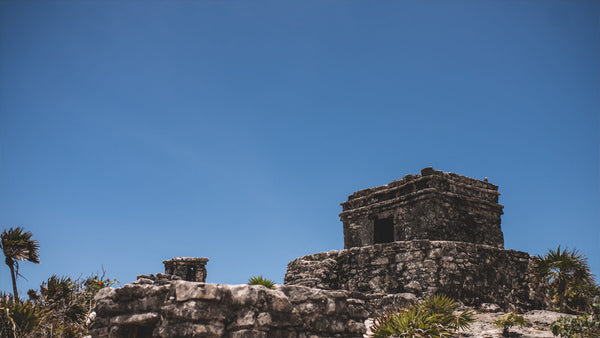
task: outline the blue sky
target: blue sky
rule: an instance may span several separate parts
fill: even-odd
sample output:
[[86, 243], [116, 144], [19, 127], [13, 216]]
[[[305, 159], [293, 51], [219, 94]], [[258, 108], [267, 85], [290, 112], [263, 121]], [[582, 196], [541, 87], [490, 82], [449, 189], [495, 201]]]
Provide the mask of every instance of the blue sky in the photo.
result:
[[[355, 191], [387, 183], [428, 166], [489, 181], [500, 186], [505, 247], [537, 254], [560, 245], [585, 252], [594, 273], [600, 276], [600, 185], [599, 148], [600, 106], [600, 1], [316, 1], [0, 1], [0, 227], [23, 226], [41, 243], [41, 264], [22, 263], [19, 290], [35, 288], [52, 274], [80, 277], [104, 269], [108, 276], [130, 283], [139, 274], [163, 272], [162, 260], [177, 256], [208, 256], [208, 282], [245, 283], [250, 276], [261, 274], [281, 284], [288, 262], [302, 255], [344, 248], [339, 204]], [[8, 268], [0, 265], [0, 290], [11, 290]]]

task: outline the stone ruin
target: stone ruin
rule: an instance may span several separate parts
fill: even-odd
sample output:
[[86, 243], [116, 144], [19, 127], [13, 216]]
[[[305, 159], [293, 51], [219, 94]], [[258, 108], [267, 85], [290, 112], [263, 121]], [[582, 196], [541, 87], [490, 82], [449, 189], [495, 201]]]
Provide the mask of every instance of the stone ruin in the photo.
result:
[[165, 274], [177, 276], [186, 281], [199, 282], [205, 282], [207, 275], [206, 265], [209, 259], [204, 257], [176, 257], [169, 260], [162, 261], [165, 267]]
[[345, 249], [399, 241], [428, 240], [455, 241], [489, 245], [500, 248], [504, 247], [503, 236], [500, 225], [504, 207], [498, 203], [498, 186], [482, 181], [459, 175], [434, 170], [430, 167], [422, 170], [420, 175], [408, 175], [401, 179], [385, 185], [356, 192], [341, 204], [343, 208], [340, 218], [343, 223]]
[[410, 175], [386, 185], [356, 192], [342, 203], [343, 210], [340, 215], [344, 232], [344, 249], [300, 257], [289, 263], [283, 285], [276, 285], [273, 290], [257, 285], [230, 285], [205, 283], [207, 258], [178, 257], [164, 261], [165, 274], [140, 275], [136, 281], [119, 288], [103, 288], [97, 295], [96, 318], [90, 332], [93, 337], [293, 337], [361, 337], [366, 331], [365, 320], [376, 316], [387, 308], [412, 304], [420, 297], [442, 292], [467, 305], [479, 306], [485, 303], [498, 304], [503, 310], [547, 309], [547, 284], [535, 278], [531, 272], [533, 257], [524, 252], [505, 250], [500, 223], [503, 208], [498, 202], [498, 187], [488, 182], [426, 168], [417, 175]]
[[285, 278], [285, 284], [306, 286], [329, 290], [344, 290], [383, 295], [411, 292], [419, 297], [443, 292], [469, 305], [495, 303], [506, 309], [540, 309], [547, 305], [545, 284], [534, 277], [530, 269], [533, 259], [528, 253], [504, 249], [503, 236], [500, 225], [503, 206], [498, 203], [498, 186], [479, 180], [451, 173], [446, 173], [429, 168], [423, 169], [419, 175], [409, 175], [385, 185], [356, 192], [341, 204], [343, 208], [340, 218], [343, 223], [345, 249], [301, 257], [289, 263]]

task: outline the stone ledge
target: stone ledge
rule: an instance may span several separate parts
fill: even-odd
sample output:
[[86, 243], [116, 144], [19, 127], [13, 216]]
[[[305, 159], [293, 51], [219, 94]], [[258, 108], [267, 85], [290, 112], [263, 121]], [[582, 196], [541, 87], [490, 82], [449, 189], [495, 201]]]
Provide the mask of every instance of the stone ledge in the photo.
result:
[[126, 337], [134, 333], [140, 336], [155, 337], [234, 337], [259, 336], [296, 337], [300, 336], [323, 337], [360, 337], [366, 330], [363, 323], [370, 314], [365, 307], [367, 299], [362, 293], [345, 291], [329, 291], [299, 286], [277, 285], [272, 289], [257, 285], [238, 285], [216, 284], [171, 280], [166, 283], [164, 279], [154, 281], [146, 276], [135, 282], [116, 289], [106, 288], [97, 294], [96, 318], [90, 332], [93, 337]]

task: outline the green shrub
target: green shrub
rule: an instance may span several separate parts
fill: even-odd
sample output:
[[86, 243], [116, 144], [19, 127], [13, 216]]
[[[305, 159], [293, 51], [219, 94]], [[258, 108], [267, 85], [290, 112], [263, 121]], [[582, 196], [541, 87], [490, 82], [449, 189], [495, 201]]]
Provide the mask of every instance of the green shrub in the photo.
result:
[[73, 280], [68, 277], [59, 277], [55, 275], [52, 276], [40, 286], [40, 297], [34, 292], [28, 292], [30, 299], [38, 299], [39, 304], [46, 308], [47, 314], [38, 327], [40, 334], [46, 334], [52, 332], [62, 337], [78, 337], [86, 334], [91, 323], [89, 317], [94, 310], [95, 302], [94, 297], [100, 289], [117, 284], [118, 281], [105, 278], [104, 270], [101, 276], [97, 274], [84, 279]]
[[59, 277], [54, 275], [41, 284], [39, 292], [35, 290], [29, 290], [27, 294], [29, 298], [27, 301], [15, 300], [12, 296], [0, 294], [0, 337], [60, 337], [64, 338], [85, 336], [91, 323], [90, 316], [94, 310], [95, 302], [94, 297], [101, 288], [119, 283], [115, 280], [110, 280], [101, 276], [95, 275], [89, 278], [72, 280], [68, 277]]
[[576, 317], [561, 317], [551, 325], [552, 332], [555, 336], [568, 337], [600, 337], [600, 303], [594, 303], [591, 307], [592, 309], [590, 313]]
[[456, 301], [444, 295], [436, 295], [427, 298], [420, 304], [411, 306], [394, 311], [390, 311], [374, 319], [371, 329], [375, 337], [426, 337], [437, 338], [454, 337], [457, 330], [466, 329], [474, 320], [474, 314], [470, 310], [455, 314], [457, 307]]
[[270, 289], [273, 289], [275, 284], [272, 280], [266, 279], [261, 276], [251, 276], [253, 277], [249, 278], [248, 283], [250, 285], [261, 285], [266, 287]]
[[503, 328], [503, 336], [508, 338], [510, 334], [509, 329], [514, 326], [526, 326], [531, 324], [527, 319], [522, 316], [515, 313], [516, 312], [511, 312], [506, 315], [501, 317], [494, 321], [494, 325], [498, 327]]
[[16, 337], [16, 326], [14, 322], [10, 316], [10, 311], [7, 307], [0, 306], [0, 337], [12, 337], [10, 338]]
[[23, 301], [19, 299], [15, 299], [10, 295], [0, 295], [0, 321], [1, 327], [0, 332], [2, 337], [10, 337], [14, 336], [19, 337], [25, 336], [37, 328], [38, 325], [45, 315], [44, 309], [31, 301]]

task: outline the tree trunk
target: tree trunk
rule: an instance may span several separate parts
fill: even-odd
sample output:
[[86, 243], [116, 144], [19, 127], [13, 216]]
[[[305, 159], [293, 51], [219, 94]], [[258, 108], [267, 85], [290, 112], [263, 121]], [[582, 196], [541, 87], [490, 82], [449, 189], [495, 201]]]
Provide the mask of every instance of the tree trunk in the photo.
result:
[[559, 310], [561, 313], [565, 313], [566, 286], [566, 282], [563, 280], [559, 280], [557, 287], [557, 293], [559, 305]]
[[13, 296], [15, 300], [15, 302], [18, 298], [18, 294], [16, 282], [16, 277], [13, 265], [9, 265], [10, 270], [12, 279], [13, 289]]

